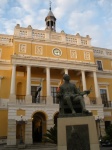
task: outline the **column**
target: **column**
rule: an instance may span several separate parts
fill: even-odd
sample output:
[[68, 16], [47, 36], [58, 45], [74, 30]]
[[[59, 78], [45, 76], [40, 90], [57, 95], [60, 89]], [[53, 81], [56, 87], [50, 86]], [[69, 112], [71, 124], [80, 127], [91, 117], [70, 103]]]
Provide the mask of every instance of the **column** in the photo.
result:
[[7, 145], [16, 145], [16, 120], [10, 119], [8, 121], [8, 132], [7, 141]]
[[97, 78], [96, 73], [94, 70], [93, 75], [94, 80], [95, 92], [96, 96], [97, 104], [102, 104], [102, 103], [99, 90]]
[[[86, 84], [85, 71], [83, 70], [81, 70], [82, 75], [82, 79], [83, 91], [87, 90]], [[84, 98], [85, 104], [90, 104], [90, 100], [88, 96], [86, 95], [84, 95]]]
[[46, 103], [49, 104], [53, 104], [53, 99], [51, 95], [51, 91], [50, 80], [50, 68], [48, 66], [46, 69], [46, 80], [47, 94]]
[[27, 124], [25, 124], [25, 144], [32, 144], [33, 140], [32, 142], [32, 120], [28, 120]]
[[12, 67], [12, 71], [11, 84], [10, 93], [10, 97], [9, 98], [10, 102], [15, 102], [16, 100], [16, 95], [15, 91], [16, 87], [15, 85], [16, 79], [16, 65], [13, 65]]
[[32, 103], [31, 89], [31, 66], [27, 66], [27, 77], [26, 90], [26, 98], [25, 96], [26, 103]]
[[81, 72], [82, 74], [82, 79], [83, 91], [86, 90], [87, 90], [86, 85], [85, 73], [86, 72], [82, 70]]
[[64, 69], [65, 74], [68, 74], [68, 69]]

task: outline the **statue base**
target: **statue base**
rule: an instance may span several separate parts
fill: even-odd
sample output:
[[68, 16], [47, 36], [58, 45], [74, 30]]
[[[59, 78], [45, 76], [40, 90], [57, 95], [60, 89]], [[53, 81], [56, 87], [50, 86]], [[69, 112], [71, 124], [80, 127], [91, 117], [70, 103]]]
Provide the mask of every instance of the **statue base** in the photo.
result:
[[58, 150], [71, 150], [75, 148], [77, 150], [100, 150], [99, 145], [97, 133], [96, 127], [95, 120], [93, 116], [80, 116], [72, 117], [72, 116], [70, 117], [58, 118]]

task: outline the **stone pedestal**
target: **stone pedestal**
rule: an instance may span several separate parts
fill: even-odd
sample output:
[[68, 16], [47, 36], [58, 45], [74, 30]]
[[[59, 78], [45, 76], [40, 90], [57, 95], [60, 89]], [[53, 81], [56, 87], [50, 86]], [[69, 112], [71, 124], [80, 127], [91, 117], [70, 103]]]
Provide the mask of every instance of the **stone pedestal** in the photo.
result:
[[80, 117], [70, 117], [58, 118], [58, 150], [72, 150], [74, 146], [75, 147], [79, 147], [76, 149], [79, 150], [83, 148], [85, 150], [100, 150], [99, 145], [97, 134], [95, 120], [93, 116], [82, 116]]

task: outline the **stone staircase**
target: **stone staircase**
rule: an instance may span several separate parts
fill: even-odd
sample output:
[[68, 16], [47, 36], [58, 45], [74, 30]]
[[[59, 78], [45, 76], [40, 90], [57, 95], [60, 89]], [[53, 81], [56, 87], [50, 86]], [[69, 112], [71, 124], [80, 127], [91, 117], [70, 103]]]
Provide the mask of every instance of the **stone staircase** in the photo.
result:
[[44, 143], [37, 143], [39, 144], [27, 145], [22, 145], [14, 146], [0, 145], [0, 150], [57, 150], [57, 145], [56, 144]]

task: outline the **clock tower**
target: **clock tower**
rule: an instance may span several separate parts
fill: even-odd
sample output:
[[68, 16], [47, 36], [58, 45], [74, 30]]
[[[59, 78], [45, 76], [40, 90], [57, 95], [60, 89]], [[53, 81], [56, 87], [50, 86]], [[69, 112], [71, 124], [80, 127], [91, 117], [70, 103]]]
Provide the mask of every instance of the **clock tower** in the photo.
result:
[[46, 28], [47, 30], [56, 31], [56, 19], [52, 11], [51, 10], [51, 1], [50, 3], [49, 12], [45, 19], [46, 24]]

